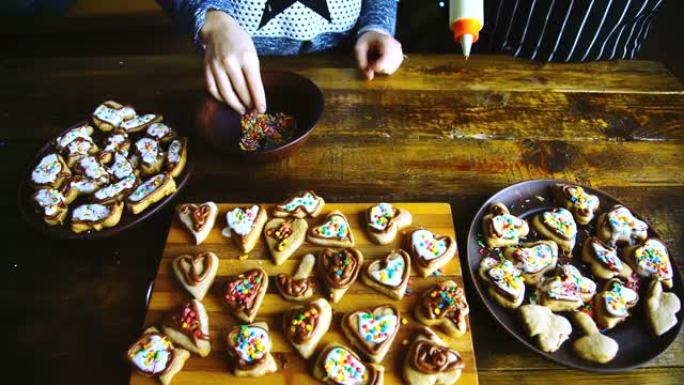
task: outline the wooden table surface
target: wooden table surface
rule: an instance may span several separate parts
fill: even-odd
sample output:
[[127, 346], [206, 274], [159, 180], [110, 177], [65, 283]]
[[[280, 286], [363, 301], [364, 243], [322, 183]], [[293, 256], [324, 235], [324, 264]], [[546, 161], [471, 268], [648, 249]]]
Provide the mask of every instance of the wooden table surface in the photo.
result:
[[[308, 77], [321, 87], [326, 99], [326, 109], [308, 144], [296, 155], [281, 162], [264, 165], [245, 165], [212, 152], [197, 139], [191, 142], [196, 161], [194, 174], [179, 200], [275, 201], [300, 188], [313, 188], [330, 202], [375, 201], [448, 201], [452, 206], [462, 259], [465, 255], [465, 234], [476, 210], [491, 194], [510, 184], [536, 178], [561, 178], [597, 187], [619, 198], [647, 218], [667, 242], [680, 267], [684, 265], [684, 168], [681, 157], [684, 149], [684, 86], [659, 63], [638, 61], [573, 65], [532, 63], [504, 57], [473, 57], [466, 63], [458, 56], [410, 56], [395, 76], [363, 83], [348, 57], [324, 55], [293, 58], [263, 58], [263, 67], [292, 70]], [[134, 104], [142, 110], [163, 112], [192, 134], [195, 107], [204, 94], [199, 55], [159, 55], [0, 59], [0, 194], [3, 213], [0, 217], [4, 264], [0, 282], [7, 377], [22, 377], [26, 383], [125, 383], [130, 371], [121, 357], [130, 342], [139, 334], [146, 306], [146, 296], [160, 259], [172, 212], [167, 210], [142, 226], [116, 238], [94, 242], [62, 242], [44, 238], [23, 224], [16, 208], [16, 189], [27, 164], [44, 141], [88, 114], [100, 102], [109, 98]], [[598, 375], [571, 370], [537, 357], [512, 339], [487, 314], [471, 288], [469, 297], [479, 378], [482, 384], [577, 382], [680, 384], [684, 369], [684, 337], [680, 336], [663, 355], [638, 370], [620, 374]]]

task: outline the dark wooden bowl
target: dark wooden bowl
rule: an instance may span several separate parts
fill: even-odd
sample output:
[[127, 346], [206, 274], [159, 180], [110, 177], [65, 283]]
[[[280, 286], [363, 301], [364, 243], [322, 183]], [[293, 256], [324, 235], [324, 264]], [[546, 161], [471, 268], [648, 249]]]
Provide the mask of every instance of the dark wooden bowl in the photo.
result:
[[[494, 202], [502, 202], [508, 206], [512, 214], [524, 218], [530, 218], [540, 212], [558, 206], [550, 194], [550, 187], [557, 183], [574, 183], [557, 180], [532, 180], [510, 186], [496, 193], [478, 211], [469, 229], [467, 250], [469, 275], [478, 294], [487, 309], [503, 328], [524, 345], [547, 359], [572, 368], [595, 372], [620, 372], [638, 367], [657, 357], [673, 343], [682, 327], [683, 311], [677, 313], [678, 324], [662, 336], [657, 337], [645, 326], [644, 305], [648, 284], [643, 284], [639, 291], [640, 301], [631, 311], [632, 315], [624, 322], [605, 333], [617, 341], [620, 347], [616, 357], [606, 364], [601, 364], [585, 361], [575, 355], [572, 348], [573, 341], [583, 335], [574, 323], [572, 336], [555, 353], [547, 353], [539, 349], [535, 341], [527, 336], [523, 328], [517, 310], [505, 309], [489, 296], [486, 285], [479, 276], [478, 270], [481, 257], [479, 243], [482, 219]], [[593, 278], [589, 268], [583, 267], [580, 255], [581, 246], [587, 234], [584, 230], [594, 234], [596, 218], [615, 204], [624, 204], [615, 198], [601, 191], [588, 187], [582, 186], [586, 191], [599, 197], [600, 205], [594, 220], [586, 226], [578, 225], [578, 235], [572, 263], [579, 268], [583, 275]], [[670, 255], [673, 272], [673, 287], [671, 291], [679, 296], [680, 300], [684, 300], [682, 278], [676, 264], [674, 256]], [[649, 224], [649, 236], [659, 237]], [[526, 289], [526, 304], [531, 290]], [[528, 239], [534, 240], [532, 228]], [[632, 211], [634, 215], [643, 220], [636, 212]], [[565, 317], [569, 313], [559, 313]], [[599, 291], [602, 285], [597, 282]], [[543, 201], [537, 198], [542, 197]]]
[[202, 100], [197, 113], [196, 123], [198, 135], [211, 146], [218, 151], [250, 162], [268, 162], [283, 159], [295, 153], [304, 145], [323, 112], [324, 106], [324, 98], [319, 88], [310, 80], [295, 73], [280, 71], [262, 71], [262, 78], [265, 89], [267, 104], [267, 112], [285, 112], [295, 117], [297, 124], [295, 136], [291, 141], [279, 147], [265, 150], [251, 151], [242, 151], [238, 146], [241, 136], [240, 119], [241, 115], [222, 103], [209, 96]]

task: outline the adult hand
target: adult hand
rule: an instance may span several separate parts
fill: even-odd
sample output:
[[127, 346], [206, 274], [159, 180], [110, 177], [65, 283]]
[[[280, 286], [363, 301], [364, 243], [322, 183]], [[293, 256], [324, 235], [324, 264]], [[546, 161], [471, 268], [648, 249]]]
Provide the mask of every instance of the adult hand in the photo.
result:
[[372, 80], [376, 74], [385, 74], [389, 75], [395, 72], [399, 67], [403, 60], [403, 53], [401, 44], [391, 36], [380, 32], [371, 30], [362, 34], [357, 40], [354, 51], [358, 66], [368, 80]]
[[224, 12], [216, 11], [208, 11], [205, 18], [205, 23], [200, 32], [202, 39], [206, 46], [204, 61], [205, 76], [208, 90], [216, 99], [222, 101], [241, 114], [251, 111], [266, 112], [265, 94], [260, 72], [259, 58], [250, 35], [232, 18]]

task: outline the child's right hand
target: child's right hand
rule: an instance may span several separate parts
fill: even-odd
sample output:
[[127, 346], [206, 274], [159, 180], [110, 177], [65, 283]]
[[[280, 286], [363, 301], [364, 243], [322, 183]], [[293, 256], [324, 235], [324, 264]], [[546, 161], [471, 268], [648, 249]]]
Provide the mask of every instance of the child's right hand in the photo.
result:
[[241, 114], [251, 111], [266, 112], [266, 106], [265, 94], [260, 72], [260, 66], [258, 56], [250, 35], [232, 18], [224, 12], [216, 11], [210, 11], [206, 13], [205, 23], [200, 32], [202, 39], [206, 45], [204, 64], [206, 81], [209, 92], [217, 99], [224, 102]]

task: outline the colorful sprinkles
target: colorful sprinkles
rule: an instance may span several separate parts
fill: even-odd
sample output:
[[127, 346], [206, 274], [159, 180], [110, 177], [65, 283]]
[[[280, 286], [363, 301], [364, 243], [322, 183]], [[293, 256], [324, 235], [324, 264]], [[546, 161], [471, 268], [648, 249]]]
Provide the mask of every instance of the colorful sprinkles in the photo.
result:
[[368, 371], [364, 364], [349, 351], [341, 347], [333, 347], [327, 355], [324, 361], [324, 368], [328, 378], [340, 385], [355, 385], [365, 383], [369, 377]]
[[383, 342], [393, 334], [397, 327], [398, 320], [396, 315], [392, 314], [375, 315], [365, 312], [360, 312], [358, 316], [358, 330], [360, 335], [363, 340], [369, 343], [378, 344]]
[[249, 151], [265, 150], [281, 146], [289, 141], [294, 137], [296, 125], [294, 117], [285, 113], [259, 113], [254, 112], [245, 114], [241, 118], [241, 123], [242, 137], [239, 143], [240, 150]]
[[230, 341], [241, 359], [247, 364], [251, 364], [262, 359], [270, 350], [270, 339], [267, 331], [260, 327], [244, 325], [241, 325], [238, 333], [233, 333], [232, 341]]

